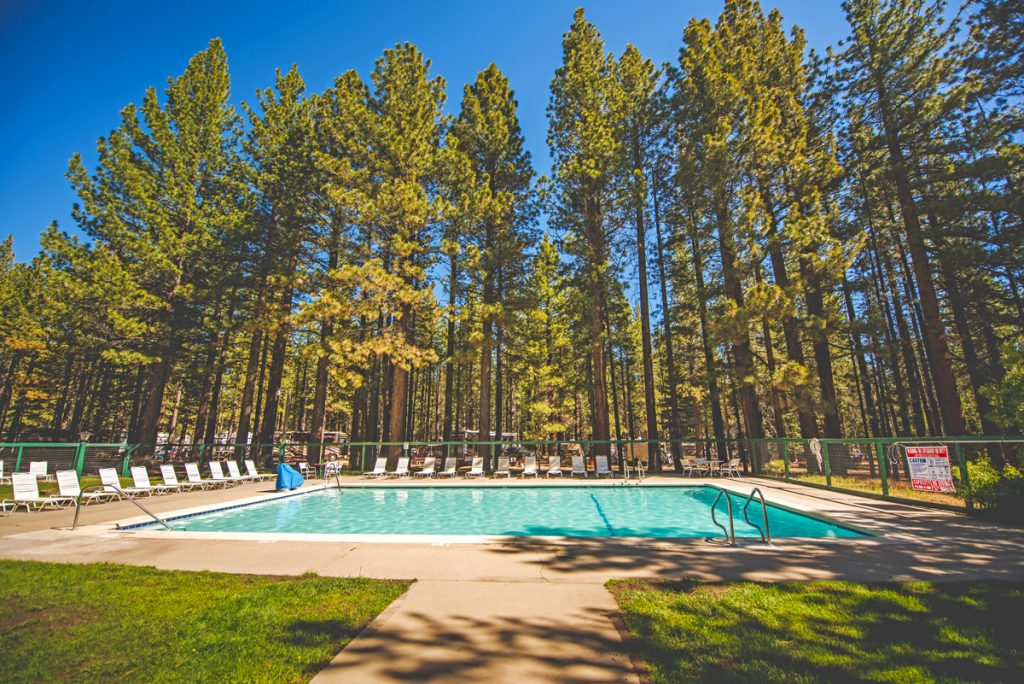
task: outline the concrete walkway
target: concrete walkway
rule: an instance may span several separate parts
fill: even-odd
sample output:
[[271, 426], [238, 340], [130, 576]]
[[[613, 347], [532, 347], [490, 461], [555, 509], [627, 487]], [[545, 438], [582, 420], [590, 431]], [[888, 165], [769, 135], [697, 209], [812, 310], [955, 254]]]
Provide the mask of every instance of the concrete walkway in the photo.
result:
[[[746, 542], [735, 548], [712, 546], [701, 540], [626, 540], [609, 538], [519, 539], [487, 544], [441, 543], [387, 543], [265, 540], [259, 541], [160, 538], [161, 533], [113, 532], [109, 523], [139, 513], [125, 502], [89, 507], [81, 515], [88, 528], [70, 533], [71, 511], [0, 516], [0, 557], [68, 562], [107, 561], [164, 568], [262, 574], [317, 573], [330, 576], [362, 576], [418, 580], [409, 591], [348, 646], [317, 679], [365, 682], [431, 681], [604, 682], [638, 681], [614, 621], [616, 606], [603, 584], [613, 578], [765, 580], [847, 579], [869, 581], [928, 579], [1024, 579], [1024, 530], [986, 524], [948, 513], [774, 482], [748, 479], [715, 483], [746, 494], [756, 483], [771, 501], [862, 528], [882, 536], [850, 540], [777, 540], [772, 547]], [[268, 490], [268, 485], [251, 484], [228, 490], [173, 495], [145, 500], [156, 513], [244, 498]], [[675, 477], [649, 478], [649, 486], [680, 483]]]

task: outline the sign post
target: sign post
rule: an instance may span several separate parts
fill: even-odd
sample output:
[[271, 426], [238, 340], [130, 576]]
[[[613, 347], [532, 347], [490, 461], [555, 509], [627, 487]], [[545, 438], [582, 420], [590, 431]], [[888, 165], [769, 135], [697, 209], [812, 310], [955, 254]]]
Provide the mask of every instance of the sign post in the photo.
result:
[[911, 483], [914, 490], [933, 492], [946, 492], [955, 493], [955, 487], [953, 481], [948, 452], [948, 447], [944, 445], [932, 446], [906, 446], [905, 450], [910, 473]]

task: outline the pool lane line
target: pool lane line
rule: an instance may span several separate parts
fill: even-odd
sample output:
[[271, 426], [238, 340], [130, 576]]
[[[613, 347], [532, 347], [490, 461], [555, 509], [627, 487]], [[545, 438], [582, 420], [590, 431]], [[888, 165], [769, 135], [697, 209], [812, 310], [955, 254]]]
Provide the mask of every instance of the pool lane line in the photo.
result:
[[617, 536], [614, 529], [610, 523], [599, 502], [593, 493], [589, 494], [595, 506], [599, 515], [604, 523], [608, 531], [610, 536], [614, 537]]

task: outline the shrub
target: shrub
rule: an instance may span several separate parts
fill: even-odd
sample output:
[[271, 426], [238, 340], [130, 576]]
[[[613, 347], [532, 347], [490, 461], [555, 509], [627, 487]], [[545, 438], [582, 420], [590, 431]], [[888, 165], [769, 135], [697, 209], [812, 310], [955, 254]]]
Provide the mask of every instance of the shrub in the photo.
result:
[[1005, 465], [1001, 472], [986, 459], [966, 463], [970, 482], [965, 492], [973, 500], [976, 505], [989, 512], [998, 519], [1017, 522], [1024, 522], [1024, 474], [1017, 468], [1009, 464]]

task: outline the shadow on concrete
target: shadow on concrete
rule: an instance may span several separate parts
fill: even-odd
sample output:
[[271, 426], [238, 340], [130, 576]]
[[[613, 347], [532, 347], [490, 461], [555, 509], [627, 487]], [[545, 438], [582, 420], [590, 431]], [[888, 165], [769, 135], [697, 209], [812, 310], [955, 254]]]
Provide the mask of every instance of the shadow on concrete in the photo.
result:
[[508, 615], [483, 618], [466, 614], [451, 614], [440, 617], [420, 611], [407, 611], [387, 621], [377, 630], [373, 626], [347, 647], [338, 658], [318, 675], [316, 681], [515, 681], [555, 681], [567, 683], [635, 681], [636, 674], [628, 657], [621, 654], [623, 646], [616, 633], [596, 627], [602, 620], [607, 627], [609, 616], [605, 611], [581, 607], [581, 618], [572, 621]]

